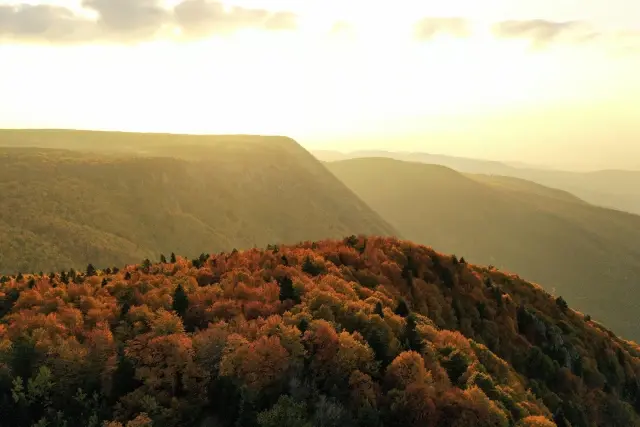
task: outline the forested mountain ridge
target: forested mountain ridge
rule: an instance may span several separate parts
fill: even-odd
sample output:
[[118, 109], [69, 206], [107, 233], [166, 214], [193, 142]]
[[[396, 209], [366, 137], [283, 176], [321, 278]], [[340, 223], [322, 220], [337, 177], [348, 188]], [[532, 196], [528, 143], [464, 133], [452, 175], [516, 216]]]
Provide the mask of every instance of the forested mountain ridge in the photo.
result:
[[120, 426], [257, 426], [262, 427], [327, 426], [446, 426], [465, 427], [640, 426], [640, 350], [636, 344], [622, 340], [582, 314], [572, 310], [561, 297], [554, 298], [537, 286], [491, 268], [480, 267], [423, 246], [391, 238], [353, 236], [340, 241], [329, 240], [202, 256], [191, 260], [167, 254], [158, 264], [148, 261], [116, 271], [88, 266], [86, 272], [66, 271], [44, 276], [24, 275], [0, 278], [0, 417], [7, 426], [53, 425]]
[[154, 147], [153, 155], [136, 155], [115, 151], [98, 154], [92, 152], [36, 148], [0, 148], [0, 273], [11, 273], [80, 268], [91, 262], [101, 265], [121, 265], [149, 257], [161, 251], [174, 250], [189, 256], [195, 256], [205, 250], [244, 249], [273, 242], [290, 243], [302, 240], [335, 237], [357, 233], [396, 235], [396, 231], [340, 182], [319, 162], [292, 140], [275, 138], [266, 144], [263, 138], [248, 138], [234, 142], [212, 138], [210, 145], [162, 146]]
[[639, 306], [637, 295], [640, 282], [640, 216], [591, 205], [568, 193], [514, 178], [460, 173], [443, 166], [401, 161], [384, 158], [364, 158], [327, 163], [327, 167], [356, 194], [394, 226], [407, 239], [434, 247], [440, 251], [462, 255], [471, 262], [494, 266], [514, 272], [527, 279], [542, 284], [546, 290], [563, 295], [570, 304], [591, 315], [625, 338], [640, 340], [640, 325], [637, 314]]
[[568, 171], [523, 164], [515, 164], [496, 161], [441, 155], [419, 152], [361, 151], [345, 153], [318, 150], [313, 152], [317, 158], [323, 161], [338, 161], [352, 159], [380, 157], [402, 161], [441, 165], [463, 173], [480, 174], [517, 178], [525, 180], [549, 187], [569, 192], [594, 205], [609, 208], [640, 215], [640, 187], [636, 183], [640, 182], [640, 170], [603, 170], [587, 172]]

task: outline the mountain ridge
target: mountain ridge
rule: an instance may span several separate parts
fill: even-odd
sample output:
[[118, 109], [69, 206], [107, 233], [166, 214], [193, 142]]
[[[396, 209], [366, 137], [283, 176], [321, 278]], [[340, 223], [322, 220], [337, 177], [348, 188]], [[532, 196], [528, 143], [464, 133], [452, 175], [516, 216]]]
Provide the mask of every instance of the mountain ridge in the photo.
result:
[[[467, 263], [463, 259], [400, 239], [353, 235], [341, 240], [325, 240], [200, 256], [192, 260], [178, 256], [103, 271], [88, 265], [86, 273], [71, 271], [42, 276], [1, 277], [0, 284], [0, 403], [18, 395], [16, 405], [0, 404], [2, 419], [16, 426], [56, 419], [76, 423], [83, 419], [111, 420], [108, 427], [120, 427], [126, 423], [231, 427], [238, 423], [248, 427], [311, 426], [324, 421], [345, 427], [367, 426], [548, 427], [570, 425], [577, 427], [640, 425], [640, 347], [621, 339], [538, 286], [492, 268]], [[21, 391], [15, 375], [42, 386]], [[70, 399], [79, 388], [78, 395], [95, 393], [97, 400]], [[39, 392], [45, 399], [32, 399]]]
[[172, 249], [195, 256], [211, 245], [217, 250], [240, 248], [311, 238], [315, 239], [365, 231], [391, 236], [397, 232], [371, 210], [306, 151], [294, 143], [285, 142], [284, 146], [249, 142], [241, 145], [222, 143], [212, 147], [196, 146], [181, 158], [173, 156], [174, 147], [167, 148], [158, 156], [131, 156], [122, 152], [97, 153], [40, 148], [0, 148], [0, 186], [3, 197], [0, 201], [0, 272], [50, 271], [60, 268], [79, 268], [91, 261], [104, 265], [116, 265], [150, 257], [158, 251]]
[[397, 228], [404, 237], [445, 252], [462, 254], [471, 262], [495, 265], [505, 270], [515, 272], [532, 281], [543, 284], [550, 290], [557, 288], [569, 302], [609, 325], [618, 333], [632, 339], [640, 337], [640, 326], [636, 320], [636, 304], [626, 296], [636, 292], [640, 273], [640, 215], [594, 206], [556, 190], [542, 191], [534, 185], [534, 192], [528, 184], [514, 192], [512, 178], [491, 177], [460, 173], [446, 167], [389, 159], [355, 159], [327, 163], [327, 167], [367, 203]]

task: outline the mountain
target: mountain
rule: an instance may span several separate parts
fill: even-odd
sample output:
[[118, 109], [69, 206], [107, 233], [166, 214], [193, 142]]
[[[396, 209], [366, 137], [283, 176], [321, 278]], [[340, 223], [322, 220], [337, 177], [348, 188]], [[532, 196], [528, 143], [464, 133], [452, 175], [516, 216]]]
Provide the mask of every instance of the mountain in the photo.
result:
[[319, 162], [292, 140], [286, 138], [236, 137], [203, 139], [208, 144], [188, 145], [190, 138], [159, 141], [157, 146], [147, 145], [150, 154], [131, 154], [119, 149], [136, 135], [114, 133], [109, 135], [113, 143], [98, 152], [37, 148], [0, 148], [0, 273], [54, 270], [71, 267], [84, 269], [90, 261], [100, 266], [119, 265], [156, 257], [159, 251], [196, 256], [206, 249], [219, 251], [282, 243], [363, 233], [394, 236], [397, 232], [340, 182]]
[[544, 285], [547, 290], [560, 294], [576, 307], [602, 321], [619, 334], [630, 339], [640, 340], [640, 324], [637, 316], [640, 279], [640, 216], [593, 206], [568, 193], [514, 178], [464, 174], [442, 166], [399, 161], [385, 158], [364, 158], [327, 163], [329, 169], [370, 206], [396, 227], [403, 236], [419, 243], [430, 245], [439, 250], [460, 255], [472, 262], [491, 264], [517, 273], [528, 279]]
[[1, 277], [0, 284], [0, 417], [8, 427], [39, 425], [144, 426], [292, 427], [335, 426], [435, 427], [440, 426], [472, 427], [640, 426], [640, 347], [627, 342], [532, 284], [490, 268], [471, 265], [426, 247], [390, 238], [354, 236], [341, 240], [328, 240], [202, 256], [192, 261], [179, 257], [168, 262], [131, 265], [116, 271], [61, 272], [44, 276]]
[[528, 165], [520, 163], [509, 163], [425, 153], [412, 152], [366, 151], [356, 151], [351, 153], [325, 152], [319, 151], [314, 153], [319, 160], [326, 161], [334, 161], [358, 158], [383, 157], [399, 160], [447, 166], [460, 172], [514, 177], [531, 181], [546, 186], [570, 192], [592, 204], [631, 213], [640, 214], [640, 185], [635, 184], [640, 182], [640, 171], [610, 170], [606, 171], [580, 172], [565, 171]]

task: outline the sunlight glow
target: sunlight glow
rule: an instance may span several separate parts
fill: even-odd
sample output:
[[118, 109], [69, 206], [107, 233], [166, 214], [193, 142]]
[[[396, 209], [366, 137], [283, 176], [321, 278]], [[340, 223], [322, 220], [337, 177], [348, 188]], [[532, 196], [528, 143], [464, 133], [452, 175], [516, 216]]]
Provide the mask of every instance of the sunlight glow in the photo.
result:
[[[178, 27], [170, 28], [168, 39], [124, 45], [86, 45], [72, 46], [0, 44], [0, 127], [65, 127], [201, 133], [281, 133], [308, 140], [424, 131], [449, 129], [455, 118], [476, 121], [502, 114], [561, 105], [580, 105], [606, 99], [611, 111], [630, 105], [640, 91], [638, 56], [615, 56], [606, 54], [604, 44], [555, 44], [541, 50], [533, 49], [531, 40], [498, 38], [490, 29], [499, 17], [513, 18], [518, 12], [505, 1], [493, 1], [485, 7], [475, 2], [461, 0], [427, 5], [406, 1], [394, 8], [388, 3], [280, 0], [276, 1], [236, 0], [226, 5], [292, 11], [298, 14], [298, 30], [271, 31], [250, 29], [189, 41]], [[469, 37], [437, 32], [428, 41], [415, 39], [415, 26], [422, 16], [445, 18], [461, 16], [469, 20]], [[343, 31], [331, 31], [339, 21]]]

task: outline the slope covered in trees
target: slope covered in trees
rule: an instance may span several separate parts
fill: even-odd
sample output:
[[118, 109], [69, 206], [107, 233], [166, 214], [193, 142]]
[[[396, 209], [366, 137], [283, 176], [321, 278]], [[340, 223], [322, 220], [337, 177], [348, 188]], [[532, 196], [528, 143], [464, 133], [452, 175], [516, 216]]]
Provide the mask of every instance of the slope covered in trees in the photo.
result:
[[381, 158], [373, 158], [327, 163], [328, 168], [368, 204], [398, 229], [404, 237], [446, 252], [463, 255], [469, 260], [487, 265], [491, 264], [516, 272], [529, 280], [543, 284], [548, 291], [560, 293], [574, 306], [598, 319], [626, 338], [640, 340], [640, 325], [638, 321], [638, 287], [640, 283], [640, 216], [588, 205], [570, 194], [513, 178], [478, 175], [464, 175], [446, 167]]
[[351, 236], [341, 241], [324, 241], [207, 255], [192, 260], [171, 256], [161, 262], [130, 265], [116, 271], [88, 267], [86, 273], [64, 272], [43, 276], [2, 277], [0, 284], [0, 419], [9, 427], [38, 425], [131, 426], [369, 426], [442, 426], [469, 427], [640, 426], [640, 353], [637, 345], [624, 341], [536, 286], [512, 276], [434, 252], [431, 248], [389, 238]]
[[501, 162], [416, 152], [360, 151], [345, 153], [326, 151], [314, 151], [314, 156], [323, 161], [332, 161], [362, 158], [381, 157], [404, 161], [442, 165], [464, 173], [483, 174], [505, 176], [522, 179], [553, 188], [569, 192], [594, 205], [606, 207], [636, 214], [640, 214], [640, 186], [636, 184], [640, 181], [640, 170], [607, 170], [588, 172], [565, 171], [522, 164], [512, 164]]
[[[85, 267], [90, 261], [100, 265], [119, 265], [150, 257], [160, 251], [176, 251], [189, 256], [195, 256], [206, 250], [227, 250], [263, 246], [270, 242], [292, 242], [362, 233], [394, 235], [393, 229], [340, 182], [321, 164], [292, 140], [285, 138], [260, 138], [228, 141], [214, 139], [207, 145], [178, 145], [179, 139], [153, 150], [155, 157], [117, 153], [96, 153], [39, 148], [0, 148], [0, 274]], [[118, 134], [113, 134], [114, 146], [118, 146]], [[177, 152], [182, 152], [182, 159], [175, 158]]]

